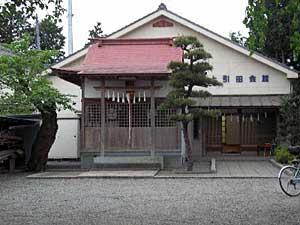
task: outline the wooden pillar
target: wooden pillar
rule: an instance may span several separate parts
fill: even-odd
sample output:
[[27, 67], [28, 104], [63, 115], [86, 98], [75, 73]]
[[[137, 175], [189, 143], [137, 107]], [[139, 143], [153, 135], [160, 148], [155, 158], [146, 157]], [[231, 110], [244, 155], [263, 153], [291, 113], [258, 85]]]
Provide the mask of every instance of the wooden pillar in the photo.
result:
[[15, 170], [15, 163], [16, 155], [12, 156], [9, 160], [9, 173], [13, 173]]
[[100, 156], [104, 156], [105, 146], [106, 135], [105, 118], [105, 82], [103, 79], [101, 85], [102, 86], [101, 93], [101, 124], [100, 141]]
[[203, 130], [203, 116], [201, 116], [198, 120], [198, 131], [197, 129], [198, 135], [198, 140], [199, 140], [198, 144], [199, 148], [198, 146], [199, 149], [198, 149], [200, 152], [200, 156], [202, 157], [204, 156], [203, 141], [203, 136], [202, 138]]
[[201, 124], [202, 122], [201, 131], [201, 137], [202, 141], [201, 145], [202, 149], [202, 156], [207, 156], [207, 147], [206, 143], [208, 132], [208, 121], [207, 117], [201, 117]]
[[276, 117], [276, 138], [275, 140], [277, 141], [275, 141], [277, 145], [280, 145], [281, 143], [281, 138], [282, 140], [281, 136], [281, 132], [280, 128], [281, 130], [280, 121], [280, 111], [278, 110], [277, 109], [275, 113]]
[[155, 155], [155, 106], [154, 85], [154, 80], [151, 80], [151, 103], [150, 107], [151, 123], [151, 156], [154, 157]]
[[132, 110], [133, 112], [132, 106], [133, 108], [131, 100], [133, 96], [130, 95], [129, 98], [130, 99], [128, 103], [128, 108], [129, 118], [128, 125], [129, 123], [128, 132], [128, 148], [134, 149], [132, 148], [134, 148], [133, 144], [134, 144], [132, 140]]
[[83, 77], [81, 79], [81, 111], [82, 111], [81, 116], [81, 121], [80, 138], [80, 151], [81, 153], [84, 148], [85, 150], [85, 100], [85, 81]]
[[243, 121], [243, 110], [241, 110], [242, 115], [241, 113], [239, 116], [239, 129], [240, 133], [239, 135], [240, 153], [242, 153], [241, 145], [243, 144], [243, 138], [245, 130], [243, 130], [245, 126], [244, 125], [245, 121]]

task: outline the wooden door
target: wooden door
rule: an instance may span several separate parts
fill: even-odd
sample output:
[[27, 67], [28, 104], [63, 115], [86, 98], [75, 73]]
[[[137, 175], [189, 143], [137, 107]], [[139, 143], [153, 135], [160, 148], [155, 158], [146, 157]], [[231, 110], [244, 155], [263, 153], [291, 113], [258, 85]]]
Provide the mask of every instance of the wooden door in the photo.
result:
[[240, 122], [239, 115], [229, 115], [225, 117], [225, 135], [225, 142], [223, 148], [223, 152], [232, 152], [230, 153], [240, 152]]

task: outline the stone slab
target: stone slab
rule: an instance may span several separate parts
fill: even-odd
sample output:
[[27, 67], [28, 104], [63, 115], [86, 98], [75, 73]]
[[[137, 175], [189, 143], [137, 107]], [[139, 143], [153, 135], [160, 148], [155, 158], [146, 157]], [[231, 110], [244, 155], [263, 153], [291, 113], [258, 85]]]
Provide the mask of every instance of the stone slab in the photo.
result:
[[53, 171], [49, 172], [46, 172], [38, 173], [27, 176], [27, 178], [34, 179], [44, 179], [59, 178], [63, 179], [72, 178], [76, 178], [80, 173], [81, 175], [82, 171]]
[[214, 178], [212, 179], [221, 178], [239, 179], [262, 178], [277, 178], [279, 170], [278, 166], [274, 166], [270, 161], [243, 161], [245, 160], [239, 161], [220, 161], [216, 160], [216, 172], [208, 174], [179, 174], [174, 171], [160, 171], [154, 178]]
[[78, 175], [79, 178], [149, 178], [154, 177], [158, 172], [158, 170], [115, 170], [103, 170], [99, 171], [92, 171], [84, 172]]
[[277, 178], [279, 170], [280, 170], [279, 166], [275, 166], [269, 161], [220, 161], [216, 160], [216, 173], [200, 173], [180, 174], [176, 173], [176, 170], [136, 170], [128, 169], [106, 170], [75, 171], [51, 171], [42, 173], [34, 174], [27, 176], [27, 178], [34, 179], [46, 179], [89, 178], [146, 178], [165, 179], [182, 178], [186, 179], [191, 178], [205, 178], [210, 179], [222, 178], [235, 179], [268, 178]]
[[158, 170], [96, 170], [94, 171], [56, 171], [46, 172], [34, 174], [27, 176], [27, 178], [32, 179], [63, 179], [90, 178], [151, 178], [155, 176], [158, 172]]

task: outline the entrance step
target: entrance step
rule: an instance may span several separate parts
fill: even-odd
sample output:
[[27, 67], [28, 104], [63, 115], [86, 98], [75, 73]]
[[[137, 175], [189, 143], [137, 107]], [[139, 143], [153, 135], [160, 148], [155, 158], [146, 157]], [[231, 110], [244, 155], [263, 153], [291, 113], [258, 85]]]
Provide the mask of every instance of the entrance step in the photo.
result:
[[216, 173], [216, 161], [213, 157], [212, 159], [203, 159], [194, 161], [193, 166], [193, 167], [192, 171], [188, 171], [185, 169], [179, 169], [175, 170], [175, 173], [182, 174], [203, 174], [212, 173]]
[[96, 156], [98, 157], [94, 157], [94, 167], [97, 168], [131, 168], [154, 169], [163, 168], [163, 157], [161, 156], [154, 156], [156, 157], [146, 156], [126, 157], [106, 157]]
[[198, 173], [210, 173], [211, 171], [211, 161], [205, 160], [198, 160], [200, 161], [195, 161], [193, 165], [193, 172]]

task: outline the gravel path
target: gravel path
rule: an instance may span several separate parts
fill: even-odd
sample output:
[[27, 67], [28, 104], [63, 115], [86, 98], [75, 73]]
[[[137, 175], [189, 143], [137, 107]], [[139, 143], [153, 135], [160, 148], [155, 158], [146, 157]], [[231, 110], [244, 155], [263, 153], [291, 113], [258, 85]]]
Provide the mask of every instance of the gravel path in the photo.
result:
[[300, 197], [292, 198], [285, 196], [281, 191], [276, 179], [143, 179], [82, 179], [36, 180], [26, 179], [24, 174], [6, 175], [0, 174], [0, 225], [24, 225], [31, 224], [42, 225], [46, 224], [53, 225], [57, 224], [64, 225], [72, 224], [76, 225], [95, 224], [114, 224], [119, 225], [126, 224], [130, 225], [141, 224], [149, 225], [156, 224], [172, 225], [183, 224], [261, 224], [286, 224], [293, 225], [300, 224]]

